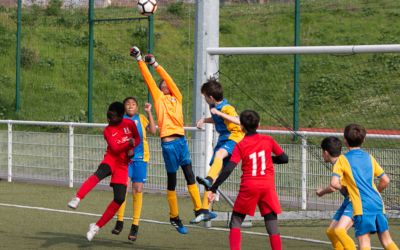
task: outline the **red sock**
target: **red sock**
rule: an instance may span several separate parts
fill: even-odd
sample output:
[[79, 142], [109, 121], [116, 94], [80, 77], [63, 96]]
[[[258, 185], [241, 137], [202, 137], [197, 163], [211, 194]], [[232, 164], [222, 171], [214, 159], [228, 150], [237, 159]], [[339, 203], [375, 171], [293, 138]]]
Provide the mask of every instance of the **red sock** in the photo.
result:
[[100, 181], [98, 177], [94, 175], [91, 175], [82, 185], [78, 191], [76, 195], [78, 198], [83, 199], [87, 194], [89, 192], [96, 186], [99, 181]]
[[240, 250], [241, 248], [241, 233], [240, 228], [232, 228], [231, 227], [229, 236], [230, 248], [232, 250]]
[[96, 225], [100, 227], [100, 228], [104, 226], [108, 221], [112, 219], [117, 212], [121, 205], [117, 203], [114, 201], [112, 201], [108, 206], [102, 216], [97, 222]]
[[279, 234], [274, 234], [276, 235], [269, 235], [270, 244], [272, 249], [273, 250], [282, 250], [282, 245], [281, 238]]

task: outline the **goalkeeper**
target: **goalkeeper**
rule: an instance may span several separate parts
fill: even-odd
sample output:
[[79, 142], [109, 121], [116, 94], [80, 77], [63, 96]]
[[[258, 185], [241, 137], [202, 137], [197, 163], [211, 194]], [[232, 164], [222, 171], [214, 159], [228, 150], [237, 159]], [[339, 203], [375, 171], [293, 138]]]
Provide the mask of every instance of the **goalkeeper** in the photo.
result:
[[[185, 235], [188, 231], [180, 219], [176, 191], [177, 178], [176, 176], [179, 165], [182, 168], [187, 184], [188, 191], [191, 197], [194, 207], [195, 217], [204, 211], [201, 208], [201, 201], [199, 191], [196, 184], [187, 142], [184, 133], [184, 128], [182, 106], [182, 102], [183, 98], [181, 93], [173, 80], [163, 67], [157, 63], [154, 56], [149, 54], [145, 57], [146, 63], [142, 60], [141, 52], [136, 46], [131, 49], [130, 55], [136, 59], [141, 73], [152, 96], [155, 110], [157, 116], [159, 132], [161, 140], [161, 147], [167, 173], [167, 198], [170, 210], [170, 222], [176, 229], [180, 233]], [[161, 77], [162, 79], [158, 87], [154, 80], [146, 64], [147, 63], [152, 66]]]

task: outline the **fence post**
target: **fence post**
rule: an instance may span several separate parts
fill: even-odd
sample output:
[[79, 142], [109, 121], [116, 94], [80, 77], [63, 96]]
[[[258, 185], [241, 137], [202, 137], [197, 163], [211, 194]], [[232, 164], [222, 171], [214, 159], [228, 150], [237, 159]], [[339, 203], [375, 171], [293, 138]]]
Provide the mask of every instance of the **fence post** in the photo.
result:
[[302, 205], [301, 203], [302, 210], [306, 210], [307, 206], [307, 139], [303, 136], [301, 140], [302, 144], [301, 149], [301, 172], [302, 170], [301, 176], [301, 180], [302, 184], [301, 188], [302, 194], [301, 192]]
[[69, 149], [68, 157], [69, 177], [69, 187], [71, 188], [73, 187], [74, 177], [74, 129], [73, 125], [69, 125], [68, 147]]
[[10, 120], [8, 123], [8, 182], [12, 182], [12, 123]]

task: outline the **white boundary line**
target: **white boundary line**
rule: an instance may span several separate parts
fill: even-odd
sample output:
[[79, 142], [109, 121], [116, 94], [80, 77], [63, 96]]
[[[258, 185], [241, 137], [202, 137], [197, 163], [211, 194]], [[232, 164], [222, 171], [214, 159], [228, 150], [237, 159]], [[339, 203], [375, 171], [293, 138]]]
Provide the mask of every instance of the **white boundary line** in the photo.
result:
[[[101, 217], [101, 214], [90, 213], [65, 210], [55, 209], [40, 207], [21, 205], [14, 204], [0, 203], [0, 206], [7, 207], [21, 208], [28, 209], [43, 211], [55, 212], [71, 214], [84, 215], [97, 217]], [[325, 241], [306, 238], [287, 236], [281, 235], [281, 238], [286, 239], [302, 241], [328, 245], [332, 243]], [[230, 230], [226, 228], [214, 227], [207, 228], [199, 226], [191, 225], [184, 225], [191, 228], [196, 228], [210, 230], [228, 232]], [[159, 221], [147, 219], [140, 219], [141, 222], [144, 222], [156, 224], [168, 225], [171, 223]], [[253, 235], [264, 236], [268, 236], [268, 234], [264, 233], [249, 231], [244, 231], [240, 231], [244, 234]], [[377, 247], [372, 247], [372, 249], [384, 249]], [[128, 220], [133, 218], [125, 217], [123, 218]]]

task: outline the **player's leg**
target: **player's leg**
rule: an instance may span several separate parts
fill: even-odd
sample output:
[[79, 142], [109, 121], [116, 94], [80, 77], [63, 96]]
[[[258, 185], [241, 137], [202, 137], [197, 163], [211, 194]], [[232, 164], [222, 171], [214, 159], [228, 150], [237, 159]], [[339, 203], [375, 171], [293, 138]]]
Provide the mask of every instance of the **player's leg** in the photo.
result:
[[241, 248], [241, 226], [246, 216], [247, 215], [243, 214], [233, 211], [229, 225], [230, 229], [229, 239], [230, 249], [233, 250], [240, 250]]
[[384, 214], [379, 214], [376, 219], [377, 229], [378, 236], [381, 243], [385, 250], [396, 250], [400, 249], [398, 247], [392, 239], [390, 234], [389, 231], [389, 224], [387, 218]]
[[344, 210], [344, 212], [340, 218], [334, 229], [334, 232], [336, 236], [345, 250], [356, 250], [356, 246], [355, 243], [352, 238], [348, 235], [347, 230], [353, 225], [352, 214], [352, 210]]
[[200, 197], [199, 189], [198, 188], [195, 182], [195, 177], [192, 168], [192, 164], [190, 163], [182, 167], [182, 169], [187, 184], [187, 188], [193, 204], [193, 209], [195, 213], [196, 217], [200, 211], [201, 213], [202, 203]]
[[278, 223], [277, 214], [273, 212], [266, 214], [262, 217], [264, 217], [265, 226], [267, 231], [269, 235], [270, 245], [272, 250], [281, 250], [282, 248], [282, 244], [280, 234], [278, 228]]
[[[196, 180], [207, 188], [210, 188], [218, 176], [223, 166], [224, 160], [227, 157], [231, 154], [234, 147], [233, 145], [232, 150], [231, 149], [224, 147], [226, 143], [229, 147], [229, 143], [225, 142], [225, 143], [219, 142], [215, 148], [214, 151], [213, 157], [211, 160], [210, 165], [210, 169], [207, 174], [208, 175], [204, 178], [199, 176], [197, 176]], [[203, 203], [205, 199], [206, 198], [203, 198]], [[206, 194], [204, 197], [208, 197]]]
[[183, 224], [179, 217], [178, 202], [176, 193], [175, 188], [176, 190], [176, 181], [177, 183], [176, 174], [177, 170], [179, 167], [179, 162], [177, 158], [176, 151], [179, 147], [176, 142], [176, 140], [168, 142], [162, 142], [161, 146], [166, 169], [167, 173], [167, 200], [169, 205], [170, 211], [170, 221], [171, 225], [175, 227], [175, 228], [179, 233], [186, 234], [187, 232], [187, 228], [183, 226]]
[[111, 175], [111, 169], [109, 165], [101, 163], [98, 167], [95, 173], [86, 179], [86, 180], [78, 190], [75, 197], [68, 203], [68, 207], [75, 209], [78, 207], [79, 203], [100, 181], [110, 175]]
[[354, 225], [355, 235], [357, 238], [359, 245], [359, 249], [362, 250], [367, 250], [371, 249], [370, 234], [371, 231], [374, 232], [376, 231], [375, 220], [375, 216], [357, 215], [358, 216], [354, 216]]
[[[119, 235], [122, 230], [123, 230], [124, 220], [124, 215], [126, 207], [128, 192], [126, 192], [125, 200], [121, 205], [117, 212], [117, 220], [114, 229], [111, 231], [113, 235], [114, 234]], [[132, 163], [130, 163], [128, 167], [128, 173], [132, 172], [131, 171], [130, 169], [132, 168]], [[132, 193], [133, 191], [133, 184], [132, 186]], [[129, 173], [128, 175], [130, 176]]]
[[186, 138], [184, 137], [179, 139], [180, 147], [176, 150], [179, 150], [179, 164], [181, 167], [187, 184], [187, 188], [193, 204], [195, 214], [200, 212], [201, 206], [201, 202], [199, 190], [195, 182], [195, 177], [193, 172], [189, 149]]
[[126, 192], [127, 188], [125, 185], [121, 184], [112, 184], [114, 196], [113, 200], [110, 202], [100, 219], [94, 224], [90, 224], [90, 227], [88, 232], [87, 233], [87, 237], [88, 241], [91, 241], [96, 234], [98, 233], [99, 229], [103, 227], [109, 220], [111, 220], [118, 210], [123, 202], [125, 201]]
[[147, 162], [137, 161], [134, 165], [132, 176], [133, 185], [132, 187], [133, 207], [133, 211], [132, 218], [133, 218], [130, 232], [128, 238], [130, 241], [136, 241], [139, 228], [139, 222], [141, 214], [143, 201], [143, 188], [147, 178]]
[[333, 250], [344, 250], [344, 248], [339, 239], [335, 233], [334, 229], [338, 222], [339, 221], [334, 218], [331, 222], [327, 229], [326, 230], [326, 234], [329, 239], [331, 242]]

